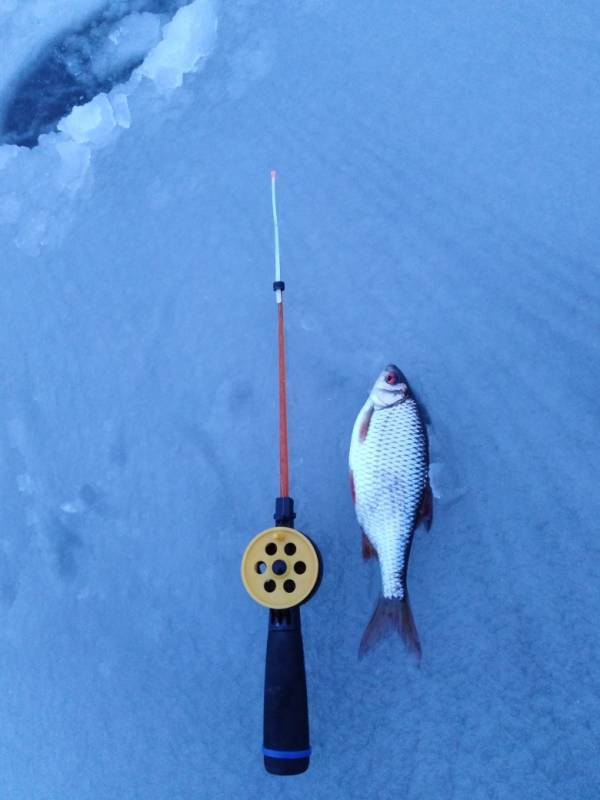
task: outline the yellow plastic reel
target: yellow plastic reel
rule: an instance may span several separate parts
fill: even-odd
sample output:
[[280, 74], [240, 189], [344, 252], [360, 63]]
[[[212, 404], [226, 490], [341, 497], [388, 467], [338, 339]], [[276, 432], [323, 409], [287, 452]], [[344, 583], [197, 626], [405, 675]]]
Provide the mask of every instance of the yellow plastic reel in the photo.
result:
[[241, 569], [242, 580], [247, 591], [256, 602], [271, 609], [285, 609], [298, 605], [308, 598], [318, 582], [320, 566], [316, 549], [307, 537], [295, 529], [284, 527], [274, 527], [261, 532], [249, 543], [242, 558]]

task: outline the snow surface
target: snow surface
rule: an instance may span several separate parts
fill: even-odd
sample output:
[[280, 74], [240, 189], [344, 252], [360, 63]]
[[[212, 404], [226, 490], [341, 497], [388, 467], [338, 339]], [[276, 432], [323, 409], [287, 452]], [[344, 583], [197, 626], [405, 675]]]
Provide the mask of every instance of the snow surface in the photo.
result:
[[[328, 1], [232, 0], [215, 8], [198, 0], [162, 23], [158, 43], [145, 22], [129, 23], [150, 50], [131, 78], [76, 110], [34, 148], [0, 147], [1, 339], [0, 796], [9, 800], [363, 799], [597, 798], [600, 779], [598, 468], [598, 277], [600, 9], [587, 0], [486, 3], [409, 0], [401, 4]], [[265, 775], [259, 754], [266, 613], [248, 599], [238, 579], [240, 555], [252, 535], [269, 525], [276, 491], [274, 305], [272, 296], [269, 173], [279, 169], [280, 215], [289, 340], [292, 473], [300, 526], [320, 544], [327, 570], [319, 593], [303, 610], [314, 754], [309, 773], [289, 780]], [[423, 647], [423, 666], [415, 669], [398, 642], [390, 641], [359, 664], [355, 651], [379, 590], [376, 567], [363, 564], [345, 473], [351, 425], [379, 368], [395, 360], [418, 388], [434, 422], [434, 454], [444, 486], [431, 533], [417, 535], [408, 583]], [[12, 52], [23, 70], [63, 25], [75, 27], [101, 3], [18, 0], [11, 25], [0, 27], [2, 60]], [[126, 13], [149, 13], [123, 2]]]

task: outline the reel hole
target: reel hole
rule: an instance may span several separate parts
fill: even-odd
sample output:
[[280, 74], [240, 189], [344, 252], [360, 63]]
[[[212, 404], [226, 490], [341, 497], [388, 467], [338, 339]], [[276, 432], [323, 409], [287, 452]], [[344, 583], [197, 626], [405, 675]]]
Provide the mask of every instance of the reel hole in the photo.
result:
[[306, 566], [305, 562], [301, 561], [299, 561], [294, 564], [294, 570], [296, 574], [301, 575], [305, 573], [306, 571]]
[[275, 582], [272, 580], [267, 580], [264, 584], [264, 588], [267, 592], [271, 593], [275, 590], [276, 586]]
[[255, 566], [255, 569], [258, 574], [262, 574], [266, 571], [267, 567], [266, 563], [262, 561], [258, 561]]
[[277, 546], [275, 543], [271, 542], [272, 543], [268, 543], [265, 547], [265, 551], [268, 555], [273, 556], [277, 551]]
[[291, 593], [295, 590], [296, 586], [295, 582], [293, 580], [289, 579], [285, 581], [284, 582], [283, 587], [285, 592], [290, 593]]
[[284, 546], [284, 550], [287, 555], [290, 556], [294, 555], [297, 549], [295, 544], [291, 542], [289, 542]]
[[275, 574], [279, 576], [283, 575], [287, 570], [286, 562], [278, 558], [272, 565], [272, 569]]

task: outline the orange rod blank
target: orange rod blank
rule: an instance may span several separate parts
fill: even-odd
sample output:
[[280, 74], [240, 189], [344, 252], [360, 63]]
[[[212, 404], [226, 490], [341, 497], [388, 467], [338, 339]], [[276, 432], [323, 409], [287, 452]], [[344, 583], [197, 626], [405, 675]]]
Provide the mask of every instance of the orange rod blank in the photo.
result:
[[285, 353], [285, 340], [283, 306], [283, 302], [278, 303], [278, 333], [279, 379], [279, 429], [280, 451], [279, 462], [280, 460], [280, 496], [285, 497], [289, 497], [289, 466], [288, 443], [287, 409], [286, 388]]
[[276, 181], [277, 175], [276, 171], [272, 170], [271, 175], [272, 210], [273, 214], [275, 257], [275, 281], [274, 286], [278, 311], [278, 358], [279, 380], [279, 458], [280, 480], [280, 496], [288, 498], [290, 489], [289, 482], [289, 461], [288, 438], [287, 409], [284, 318], [283, 309], [283, 295], [284, 285], [281, 278], [279, 235], [276, 195]]

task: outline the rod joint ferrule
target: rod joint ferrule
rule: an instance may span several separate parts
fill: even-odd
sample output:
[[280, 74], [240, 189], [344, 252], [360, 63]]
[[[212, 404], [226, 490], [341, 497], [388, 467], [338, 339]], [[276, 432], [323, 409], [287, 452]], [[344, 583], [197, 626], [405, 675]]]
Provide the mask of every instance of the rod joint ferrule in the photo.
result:
[[273, 290], [277, 292], [277, 291], [281, 291], [281, 292], [285, 290], [285, 282], [280, 280], [278, 280], [273, 283]]
[[276, 498], [275, 512], [274, 517], [277, 525], [280, 526], [293, 528], [296, 515], [294, 511], [294, 500], [290, 497], [280, 497], [282, 496]]

